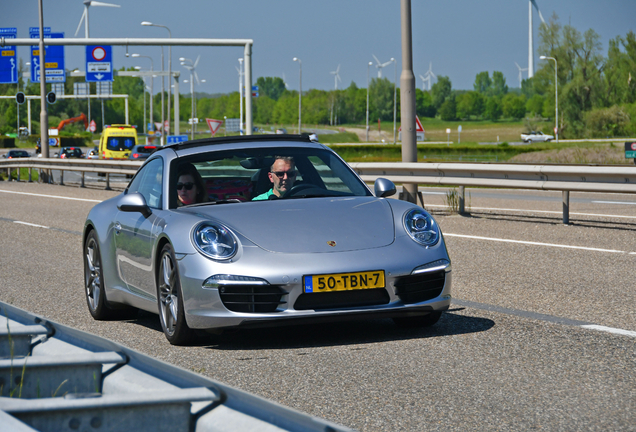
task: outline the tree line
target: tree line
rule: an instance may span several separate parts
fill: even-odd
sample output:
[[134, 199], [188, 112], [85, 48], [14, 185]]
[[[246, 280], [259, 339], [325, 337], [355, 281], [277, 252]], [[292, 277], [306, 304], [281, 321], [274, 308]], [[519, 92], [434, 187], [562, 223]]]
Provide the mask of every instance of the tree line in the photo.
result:
[[[563, 26], [554, 14], [547, 23], [540, 26], [538, 53], [557, 59], [557, 73], [560, 137], [584, 137], [633, 136], [636, 132], [636, 36], [633, 32], [610, 40], [607, 55], [603, 55], [599, 36], [592, 28], [582, 33], [568, 24]], [[479, 121], [484, 120], [494, 121], [527, 119], [527, 127], [532, 128], [542, 120], [555, 120], [555, 61], [539, 61], [539, 67], [532, 78], [522, 80], [521, 88], [509, 88], [503, 73], [483, 71], [476, 74], [473, 90], [454, 90], [449, 76], [440, 76], [429, 92], [416, 89], [416, 111], [418, 116], [445, 120]], [[329, 91], [312, 89], [302, 93], [302, 122], [308, 125], [362, 125], [366, 123], [367, 91], [352, 82], [347, 88]], [[254, 123], [264, 125], [296, 124], [298, 120], [298, 91], [287, 89], [282, 79], [277, 77], [259, 77], [256, 82], [259, 87], [259, 96], [252, 101]], [[388, 78], [372, 78], [368, 88], [369, 122], [393, 120], [395, 91], [397, 121], [400, 121], [400, 92]], [[214, 96], [196, 95], [196, 116], [200, 118], [238, 118], [240, 109], [239, 92]], [[113, 93], [129, 95], [130, 123], [143, 126], [145, 96], [147, 111], [150, 106], [142, 78], [118, 77], [113, 84]], [[61, 100], [48, 107], [52, 126], [59, 120], [87, 112], [87, 100]], [[4, 114], [0, 119], [0, 133], [15, 131], [17, 116], [15, 100], [0, 100], [0, 108]], [[124, 122], [124, 100], [111, 98], [104, 105], [104, 123], [109, 124]], [[181, 95], [180, 100], [180, 117], [183, 122], [191, 117], [191, 95]], [[101, 129], [101, 103], [91, 102], [91, 113]], [[153, 104], [154, 120], [159, 122], [161, 94], [155, 94]], [[0, 85], [0, 94], [16, 94], [16, 85]], [[39, 94], [39, 84], [26, 82], [26, 94]], [[65, 87], [67, 93], [72, 94], [74, 84], [79, 78], [68, 77]], [[26, 104], [20, 106], [21, 126], [26, 124]], [[39, 113], [39, 102], [32, 109]]]

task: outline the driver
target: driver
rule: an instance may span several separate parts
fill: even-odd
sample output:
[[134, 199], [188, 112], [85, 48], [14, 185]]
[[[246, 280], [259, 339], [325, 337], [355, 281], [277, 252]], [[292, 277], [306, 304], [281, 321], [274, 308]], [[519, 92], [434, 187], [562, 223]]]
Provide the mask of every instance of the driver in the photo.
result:
[[296, 179], [295, 163], [293, 157], [277, 156], [270, 169], [268, 176], [273, 185], [270, 190], [253, 198], [252, 201], [261, 200], [268, 200], [271, 196], [275, 196], [275, 198], [280, 198], [293, 186]]

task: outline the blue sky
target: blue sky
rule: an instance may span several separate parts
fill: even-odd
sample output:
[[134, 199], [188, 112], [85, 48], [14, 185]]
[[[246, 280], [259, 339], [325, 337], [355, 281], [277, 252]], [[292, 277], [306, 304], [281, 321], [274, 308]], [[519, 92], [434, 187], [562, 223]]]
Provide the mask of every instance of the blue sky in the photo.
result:
[[[290, 89], [298, 89], [299, 69], [293, 57], [301, 58], [303, 70], [303, 88], [334, 89], [334, 77], [330, 73], [340, 65], [341, 89], [353, 81], [360, 87], [366, 87], [367, 65], [375, 54], [383, 63], [394, 57], [398, 62], [398, 82], [401, 66], [400, 0], [324, 0], [320, 1], [290, 0], [255, 1], [237, 0], [223, 2], [207, 0], [103, 0], [109, 3], [119, 4], [122, 8], [90, 7], [90, 37], [168, 37], [166, 29], [140, 26], [142, 20], [169, 26], [173, 37], [196, 38], [253, 38], [253, 77], [272, 76], [285, 77]], [[413, 58], [417, 88], [423, 88], [419, 75], [424, 75], [431, 62], [434, 74], [449, 76], [455, 89], [471, 89], [477, 72], [497, 70], [503, 72], [510, 87], [519, 86], [517, 63], [524, 69], [528, 63], [528, 0], [412, 0]], [[562, 24], [570, 24], [581, 32], [591, 28], [600, 35], [604, 55], [607, 50], [609, 40], [636, 30], [636, 0], [536, 0], [546, 21], [555, 12]], [[196, 89], [210, 93], [225, 93], [238, 90], [237, 58], [242, 57], [242, 47], [172, 47], [173, 67], [180, 70], [185, 78], [189, 73], [179, 64], [178, 57], [201, 58], [197, 68], [199, 78], [207, 80]], [[45, 26], [50, 26], [54, 32], [65, 32], [65, 37], [73, 37], [84, 9], [83, 0], [43, 0]], [[27, 38], [29, 27], [38, 25], [38, 0], [0, 0], [0, 27], [17, 27], [19, 38]], [[66, 69], [85, 68], [84, 47], [66, 47]], [[149, 66], [149, 60], [126, 58], [124, 47], [114, 47], [114, 67]], [[131, 47], [130, 51], [154, 57], [155, 69], [160, 65], [160, 47]], [[535, 11], [535, 69], [541, 65], [537, 51], [539, 18]], [[394, 64], [383, 69], [383, 75], [393, 81], [395, 74]], [[18, 55], [28, 61], [28, 47], [18, 47]], [[377, 69], [371, 66], [370, 77], [377, 77]], [[189, 86], [181, 85], [181, 91], [189, 94]], [[83, 25], [77, 37], [84, 37]], [[156, 91], [161, 87], [155, 82]]]

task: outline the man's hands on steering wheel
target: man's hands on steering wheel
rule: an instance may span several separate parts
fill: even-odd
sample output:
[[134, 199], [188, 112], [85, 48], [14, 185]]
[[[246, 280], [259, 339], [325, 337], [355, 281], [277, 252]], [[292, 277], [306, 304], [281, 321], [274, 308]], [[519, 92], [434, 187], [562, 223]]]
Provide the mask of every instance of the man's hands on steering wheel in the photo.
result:
[[306, 191], [310, 189], [317, 189], [322, 190], [322, 188], [320, 188], [312, 184], [306, 183], [301, 183], [293, 186], [292, 188], [285, 192], [285, 194], [280, 198], [291, 198], [299, 196], [303, 195], [302, 194], [301, 192]]

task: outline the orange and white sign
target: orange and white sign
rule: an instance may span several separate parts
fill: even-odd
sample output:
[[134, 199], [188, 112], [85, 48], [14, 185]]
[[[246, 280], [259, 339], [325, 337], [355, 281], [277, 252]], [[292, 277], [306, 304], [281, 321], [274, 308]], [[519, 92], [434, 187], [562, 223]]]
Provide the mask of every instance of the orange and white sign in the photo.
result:
[[206, 121], [210, 129], [213, 138], [215, 134], [216, 134], [220, 127], [220, 126], [223, 122], [222, 120], [218, 120], [206, 118]]
[[[421, 123], [418, 116], [416, 116], [416, 132], [425, 132]], [[401, 127], [400, 125], [399, 131], [401, 131]]]
[[420, 121], [418, 116], [416, 116], [416, 132], [424, 132], [424, 131], [423, 127]]

